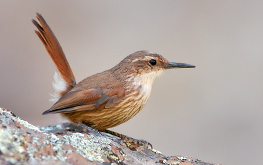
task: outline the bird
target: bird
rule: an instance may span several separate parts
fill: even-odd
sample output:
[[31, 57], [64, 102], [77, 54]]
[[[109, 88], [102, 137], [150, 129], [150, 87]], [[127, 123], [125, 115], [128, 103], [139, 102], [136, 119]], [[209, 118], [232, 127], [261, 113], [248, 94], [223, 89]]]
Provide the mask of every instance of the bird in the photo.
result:
[[57, 39], [41, 14], [36, 13], [36, 17], [39, 23], [33, 19], [31, 20], [37, 29], [35, 32], [41, 40], [54, 63], [59, 73], [55, 72], [53, 85], [55, 92], [53, 96], [54, 105], [49, 109], [43, 112], [43, 115], [59, 113], [63, 117], [74, 123], [82, 123], [94, 129], [101, 131], [117, 126], [127, 121], [136, 115], [145, 105], [151, 93], [152, 85], [155, 79], [163, 73], [164, 71], [175, 68], [195, 68], [194, 65], [184, 63], [170, 62], [161, 55], [159, 54], [144, 50], [133, 53], [129, 55], [116, 65], [110, 69], [104, 71], [90, 76], [77, 83], [76, 82], [74, 75], [63, 51]]

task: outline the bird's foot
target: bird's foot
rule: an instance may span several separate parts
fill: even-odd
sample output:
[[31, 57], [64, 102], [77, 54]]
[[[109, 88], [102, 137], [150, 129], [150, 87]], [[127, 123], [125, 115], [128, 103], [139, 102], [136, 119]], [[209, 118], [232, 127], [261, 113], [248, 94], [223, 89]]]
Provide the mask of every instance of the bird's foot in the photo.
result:
[[152, 144], [144, 140], [140, 140], [132, 138], [122, 134], [120, 134], [116, 132], [108, 130], [105, 130], [105, 135], [109, 137], [113, 140], [117, 142], [123, 146], [124, 146], [130, 149], [131, 150], [135, 151], [136, 149], [137, 148], [141, 146], [146, 147], [146, 148], [151, 150], [153, 149]]

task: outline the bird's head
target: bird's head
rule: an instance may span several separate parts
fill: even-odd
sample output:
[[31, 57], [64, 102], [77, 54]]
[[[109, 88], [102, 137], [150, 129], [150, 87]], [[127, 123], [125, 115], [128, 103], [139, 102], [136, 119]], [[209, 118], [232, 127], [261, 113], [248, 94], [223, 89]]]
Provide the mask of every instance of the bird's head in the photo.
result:
[[128, 56], [121, 61], [118, 65], [123, 71], [129, 75], [133, 75], [135, 77], [139, 76], [139, 77], [147, 79], [153, 81], [159, 76], [166, 70], [176, 68], [192, 68], [196, 67], [193, 65], [182, 63], [170, 62], [167, 60], [162, 56], [158, 54], [149, 52], [150, 51], [138, 51]]

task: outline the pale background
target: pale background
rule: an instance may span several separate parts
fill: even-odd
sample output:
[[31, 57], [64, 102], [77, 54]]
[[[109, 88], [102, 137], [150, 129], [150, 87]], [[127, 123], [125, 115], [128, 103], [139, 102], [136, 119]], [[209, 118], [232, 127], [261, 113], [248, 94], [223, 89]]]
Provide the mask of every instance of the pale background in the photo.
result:
[[111, 130], [140, 139], [144, 139], [152, 143], [155, 148], [167, 156], [178, 155], [190, 156], [211, 162], [231, 165], [238, 164], [261, 164], [263, 155], [263, 73], [263, 1], [258, 0], [250, 1], [238, 0], [234, 1], [224, 0], [210, 1], [212, 0], [156, 1], [151, 0], [145, 1], [140, 0], [134, 1], [35, 1], [0, 1], [0, 74], [1, 78], [0, 95], [0, 106], [11, 110], [18, 116], [32, 124], [42, 126], [62, 122], [58, 116], [54, 115], [41, 116], [41, 113], [53, 106], [48, 100], [53, 91], [52, 84], [55, 68], [44, 47], [34, 32], [35, 28], [31, 22], [37, 12], [41, 13], [54, 31], [63, 48], [77, 80], [79, 81], [92, 74], [111, 68], [128, 55], [139, 50], [147, 50], [161, 54], [169, 60], [176, 62], [185, 62], [196, 65], [196, 69], [182, 69], [172, 70], [165, 74], [154, 83], [151, 97], [143, 110], [131, 120]]

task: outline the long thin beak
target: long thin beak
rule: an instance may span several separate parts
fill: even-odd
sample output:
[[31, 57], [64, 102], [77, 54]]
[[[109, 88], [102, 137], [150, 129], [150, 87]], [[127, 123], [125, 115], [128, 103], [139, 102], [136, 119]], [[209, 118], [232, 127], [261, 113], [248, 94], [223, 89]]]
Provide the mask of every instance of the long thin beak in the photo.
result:
[[195, 68], [195, 66], [190, 64], [182, 63], [171, 62], [163, 67], [166, 69], [179, 68]]

